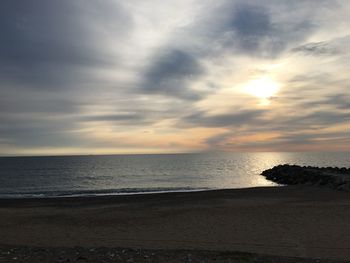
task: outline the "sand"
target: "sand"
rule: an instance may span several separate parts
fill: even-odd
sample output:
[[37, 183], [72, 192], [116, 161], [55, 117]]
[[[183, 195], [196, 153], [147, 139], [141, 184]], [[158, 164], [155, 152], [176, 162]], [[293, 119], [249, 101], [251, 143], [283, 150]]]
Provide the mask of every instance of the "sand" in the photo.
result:
[[0, 245], [51, 247], [123, 247], [147, 249], [183, 249], [251, 252], [271, 255], [341, 260], [350, 261], [350, 193], [327, 189], [299, 186], [288, 186], [284, 187], [274, 187], [183, 193], [170, 193], [141, 195], [77, 198], [11, 200], [0, 200]]

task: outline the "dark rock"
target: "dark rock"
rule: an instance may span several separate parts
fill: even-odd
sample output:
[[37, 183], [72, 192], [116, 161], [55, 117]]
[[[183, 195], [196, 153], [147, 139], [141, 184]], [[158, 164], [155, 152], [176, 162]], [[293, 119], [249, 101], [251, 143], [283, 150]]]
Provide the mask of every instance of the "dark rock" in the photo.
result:
[[266, 177], [266, 179], [270, 180], [279, 184], [288, 185], [310, 185], [321, 186], [344, 191], [350, 191], [350, 169], [344, 167], [340, 168], [334, 167], [329, 167], [321, 168], [309, 166], [301, 166], [285, 164], [286, 165], [279, 165], [267, 170], [263, 171], [262, 175]]

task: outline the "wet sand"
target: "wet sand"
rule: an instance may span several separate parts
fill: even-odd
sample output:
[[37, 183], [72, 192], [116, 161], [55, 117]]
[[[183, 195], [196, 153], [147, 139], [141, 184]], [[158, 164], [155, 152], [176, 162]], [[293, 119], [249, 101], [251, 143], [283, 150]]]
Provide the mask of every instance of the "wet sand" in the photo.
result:
[[147, 249], [184, 249], [226, 251], [239, 251], [284, 256], [327, 259], [350, 260], [350, 193], [327, 189], [298, 186], [288, 186], [286, 187], [274, 187], [183, 193], [168, 193], [143, 195], [48, 199], [0, 200], [0, 245], [51, 247], [123, 247]]

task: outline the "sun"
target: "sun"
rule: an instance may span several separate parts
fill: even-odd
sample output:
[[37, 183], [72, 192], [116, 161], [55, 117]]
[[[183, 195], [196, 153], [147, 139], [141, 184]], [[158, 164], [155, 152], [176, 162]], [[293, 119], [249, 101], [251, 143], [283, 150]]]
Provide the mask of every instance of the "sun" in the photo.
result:
[[257, 78], [250, 81], [246, 84], [243, 87], [244, 92], [261, 99], [266, 100], [274, 96], [280, 90], [280, 86], [279, 83], [270, 78], [265, 76], [266, 77]]

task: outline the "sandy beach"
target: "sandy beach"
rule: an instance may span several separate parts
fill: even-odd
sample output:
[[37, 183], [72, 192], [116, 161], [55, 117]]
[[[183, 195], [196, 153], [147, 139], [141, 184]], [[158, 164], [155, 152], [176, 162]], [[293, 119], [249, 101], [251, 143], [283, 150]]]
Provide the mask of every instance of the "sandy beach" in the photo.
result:
[[26, 199], [0, 200], [0, 246], [69, 247], [123, 247], [143, 249], [183, 249], [217, 251], [238, 251], [283, 256], [343, 260], [350, 261], [350, 197], [349, 193], [329, 189], [299, 186], [287, 186], [198, 192], [149, 194], [143, 195], [38, 199]]

